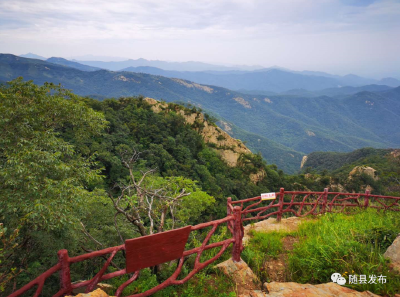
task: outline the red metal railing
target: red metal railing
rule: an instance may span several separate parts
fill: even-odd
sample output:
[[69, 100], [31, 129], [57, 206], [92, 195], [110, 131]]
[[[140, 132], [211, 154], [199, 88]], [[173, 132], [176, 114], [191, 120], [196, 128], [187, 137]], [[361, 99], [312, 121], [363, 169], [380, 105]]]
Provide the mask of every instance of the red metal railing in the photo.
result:
[[[8, 296], [11, 297], [17, 297], [37, 286], [34, 297], [38, 297], [41, 293], [45, 282], [52, 274], [59, 272], [60, 276], [60, 290], [53, 295], [53, 297], [63, 296], [67, 294], [71, 294], [73, 289], [82, 287], [86, 287], [86, 292], [92, 291], [99, 282], [127, 274], [125, 269], [106, 274], [106, 270], [117, 253], [125, 249], [125, 245], [113, 247], [70, 258], [66, 249], [58, 251], [58, 263], [35, 279], [20, 289]], [[232, 214], [222, 219], [201, 224], [191, 227], [191, 231], [199, 230], [212, 226], [201, 246], [188, 250], [183, 252], [176, 270], [167, 280], [155, 287], [145, 292], [129, 296], [132, 297], [143, 297], [148, 296], [168, 286], [182, 284], [189, 280], [191, 277], [205, 267], [213, 262], [221, 256], [232, 242], [235, 250], [237, 246], [242, 246], [241, 239], [236, 236], [216, 243], [207, 244], [219, 225], [232, 222], [233, 229], [230, 225], [229, 230], [235, 234], [241, 231], [236, 229], [241, 226], [241, 222], [237, 222], [234, 220], [240, 220], [240, 209], [235, 207], [236, 211]], [[70, 264], [79, 262], [97, 257], [101, 257], [110, 254], [110, 255], [103, 267], [91, 280], [72, 284], [70, 274]], [[193, 269], [184, 279], [176, 280], [182, 269], [184, 258], [193, 254], [197, 254]], [[136, 271], [129, 279], [118, 288], [115, 295], [120, 296], [126, 287], [138, 278], [140, 271]], [[219, 247], [219, 252], [213, 257], [204, 262], [199, 262], [203, 251]]]
[[[290, 191], [286, 191], [282, 187], [279, 192], [275, 193], [277, 199], [272, 200], [267, 206], [260, 206], [264, 202], [261, 198], [261, 196], [237, 201], [232, 201], [228, 200], [228, 208], [232, 208], [235, 205], [240, 205], [242, 210], [241, 213], [244, 221], [264, 219], [268, 217], [276, 215], [279, 222], [284, 213], [290, 213], [298, 217], [303, 217], [309, 215], [318, 215], [327, 212], [340, 212], [349, 213], [349, 208], [364, 208], [368, 207], [383, 210], [400, 211], [400, 197], [375, 195], [371, 195], [369, 191], [363, 193], [352, 193], [330, 192], [326, 189], [322, 192]], [[254, 212], [256, 215], [251, 216]]]
[[[279, 222], [285, 212], [299, 217], [321, 214], [327, 212], [346, 212], [347, 208], [364, 208], [368, 207], [383, 210], [400, 211], [400, 197], [372, 195], [367, 190], [365, 194], [355, 193], [328, 192], [328, 188], [321, 192], [285, 191], [281, 187], [280, 192], [275, 193], [277, 199], [272, 200], [267, 206], [260, 206], [264, 202], [260, 196], [243, 200], [233, 201], [229, 197], [227, 203], [227, 217], [191, 227], [190, 232], [212, 226], [201, 246], [185, 251], [181, 255], [176, 271], [165, 281], [157, 286], [145, 292], [129, 296], [130, 297], [143, 297], [148, 296], [171, 285], [179, 285], [185, 283], [199, 271], [219, 258], [232, 243], [232, 259], [236, 262], [240, 261], [240, 256], [243, 249], [242, 239], [244, 234], [243, 221], [264, 219], [271, 216], [276, 215]], [[8, 297], [18, 297], [37, 286], [34, 297], [38, 297], [41, 293], [46, 279], [58, 271], [60, 275], [60, 290], [52, 296], [56, 297], [71, 294], [73, 289], [86, 286], [86, 292], [92, 291], [99, 282], [127, 274], [126, 268], [110, 273], [106, 273], [108, 267], [115, 256], [119, 252], [125, 250], [125, 245], [121, 245], [70, 258], [66, 250], [59, 250], [58, 255], [59, 263], [20, 289], [13, 293]], [[70, 275], [70, 264], [98, 257], [102, 257], [110, 255], [103, 267], [92, 279], [78, 283], [72, 283]], [[207, 244], [218, 226], [226, 223], [233, 237], [213, 244]], [[192, 271], [184, 278], [180, 280], [177, 279], [182, 270], [184, 258], [193, 254], [197, 254]], [[125, 288], [139, 277], [140, 270], [133, 272], [130, 278], [117, 289], [116, 296], [120, 296]], [[219, 253], [204, 262], [199, 262], [203, 251], [220, 247]]]

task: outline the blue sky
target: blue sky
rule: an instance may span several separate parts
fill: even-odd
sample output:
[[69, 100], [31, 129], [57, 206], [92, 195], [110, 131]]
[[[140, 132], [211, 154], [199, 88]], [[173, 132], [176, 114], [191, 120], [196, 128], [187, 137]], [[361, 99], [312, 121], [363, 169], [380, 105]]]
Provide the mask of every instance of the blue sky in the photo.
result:
[[0, 52], [18, 54], [32, 52], [46, 57], [59, 56], [68, 58], [91, 54], [97, 56], [106, 56], [174, 61], [199, 61], [230, 65], [239, 64], [270, 66], [275, 65], [296, 70], [318, 70], [338, 74], [352, 73], [378, 78], [386, 76], [400, 77], [400, 0], [263, 0], [198, 0], [194, 1], [180, 0], [81, 0], [0, 0]]

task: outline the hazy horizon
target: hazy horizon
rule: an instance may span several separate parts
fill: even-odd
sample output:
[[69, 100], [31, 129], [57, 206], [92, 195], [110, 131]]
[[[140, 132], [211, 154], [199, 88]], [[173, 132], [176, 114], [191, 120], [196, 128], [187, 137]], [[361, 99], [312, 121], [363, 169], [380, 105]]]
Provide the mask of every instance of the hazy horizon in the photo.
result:
[[373, 78], [394, 77], [400, 79], [400, 0], [333, 0], [315, 1], [311, 0], [251, 1], [200, 0], [195, 2], [183, 0], [167, 1], [142, 0], [138, 1], [118, 0], [112, 3], [104, 0], [87, 1], [13, 0], [0, 0], [0, 52], [21, 55], [29, 52], [46, 57], [61, 57], [69, 59], [87, 55], [132, 59], [158, 60], [179, 62], [194, 61], [220, 65], [259, 65], [266, 68], [276, 66], [297, 71], [305, 70], [326, 72], [339, 75], [353, 74]]

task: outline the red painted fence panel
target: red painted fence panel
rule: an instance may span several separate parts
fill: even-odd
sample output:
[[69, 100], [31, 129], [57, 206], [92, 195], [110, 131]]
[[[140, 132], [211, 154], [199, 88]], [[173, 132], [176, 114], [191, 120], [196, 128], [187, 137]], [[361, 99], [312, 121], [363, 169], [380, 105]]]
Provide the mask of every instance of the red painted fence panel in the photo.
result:
[[134, 272], [138, 270], [181, 258], [183, 254], [186, 243], [192, 228], [192, 226], [188, 226], [183, 228], [168, 231], [143, 237], [131, 239], [125, 241], [126, 257], [126, 273]]

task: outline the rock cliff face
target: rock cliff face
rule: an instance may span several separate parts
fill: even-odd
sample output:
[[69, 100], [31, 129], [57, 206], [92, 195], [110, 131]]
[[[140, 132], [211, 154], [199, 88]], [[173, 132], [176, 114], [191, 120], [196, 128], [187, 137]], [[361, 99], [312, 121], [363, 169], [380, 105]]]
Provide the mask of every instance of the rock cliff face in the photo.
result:
[[353, 168], [349, 174], [349, 179], [353, 178], [352, 177], [352, 176], [360, 174], [366, 174], [371, 177], [375, 180], [378, 180], [378, 176], [376, 175], [376, 171], [374, 168], [366, 166], [357, 166]]
[[300, 167], [301, 170], [307, 161], [308, 157], [308, 156], [303, 156]]
[[390, 153], [393, 158], [396, 158], [400, 156], [400, 149], [396, 149], [392, 151], [390, 152], [392, 153]]
[[[229, 166], [233, 167], [237, 166], [239, 158], [241, 154], [250, 154], [251, 152], [241, 141], [233, 138], [227, 133], [218, 127], [210, 124], [204, 119], [204, 115], [201, 113], [192, 113], [186, 114], [184, 109], [174, 110], [183, 116], [188, 124], [194, 125], [192, 124], [198, 123], [201, 128], [195, 128], [203, 137], [204, 141], [207, 143], [213, 144], [215, 149], [226, 162]], [[151, 105], [153, 112], [158, 113], [168, 110], [168, 104], [166, 103], [160, 102], [152, 98], [145, 98], [144, 100]], [[259, 172], [251, 176], [252, 181], [256, 182], [260, 180], [265, 176], [265, 172]]]

